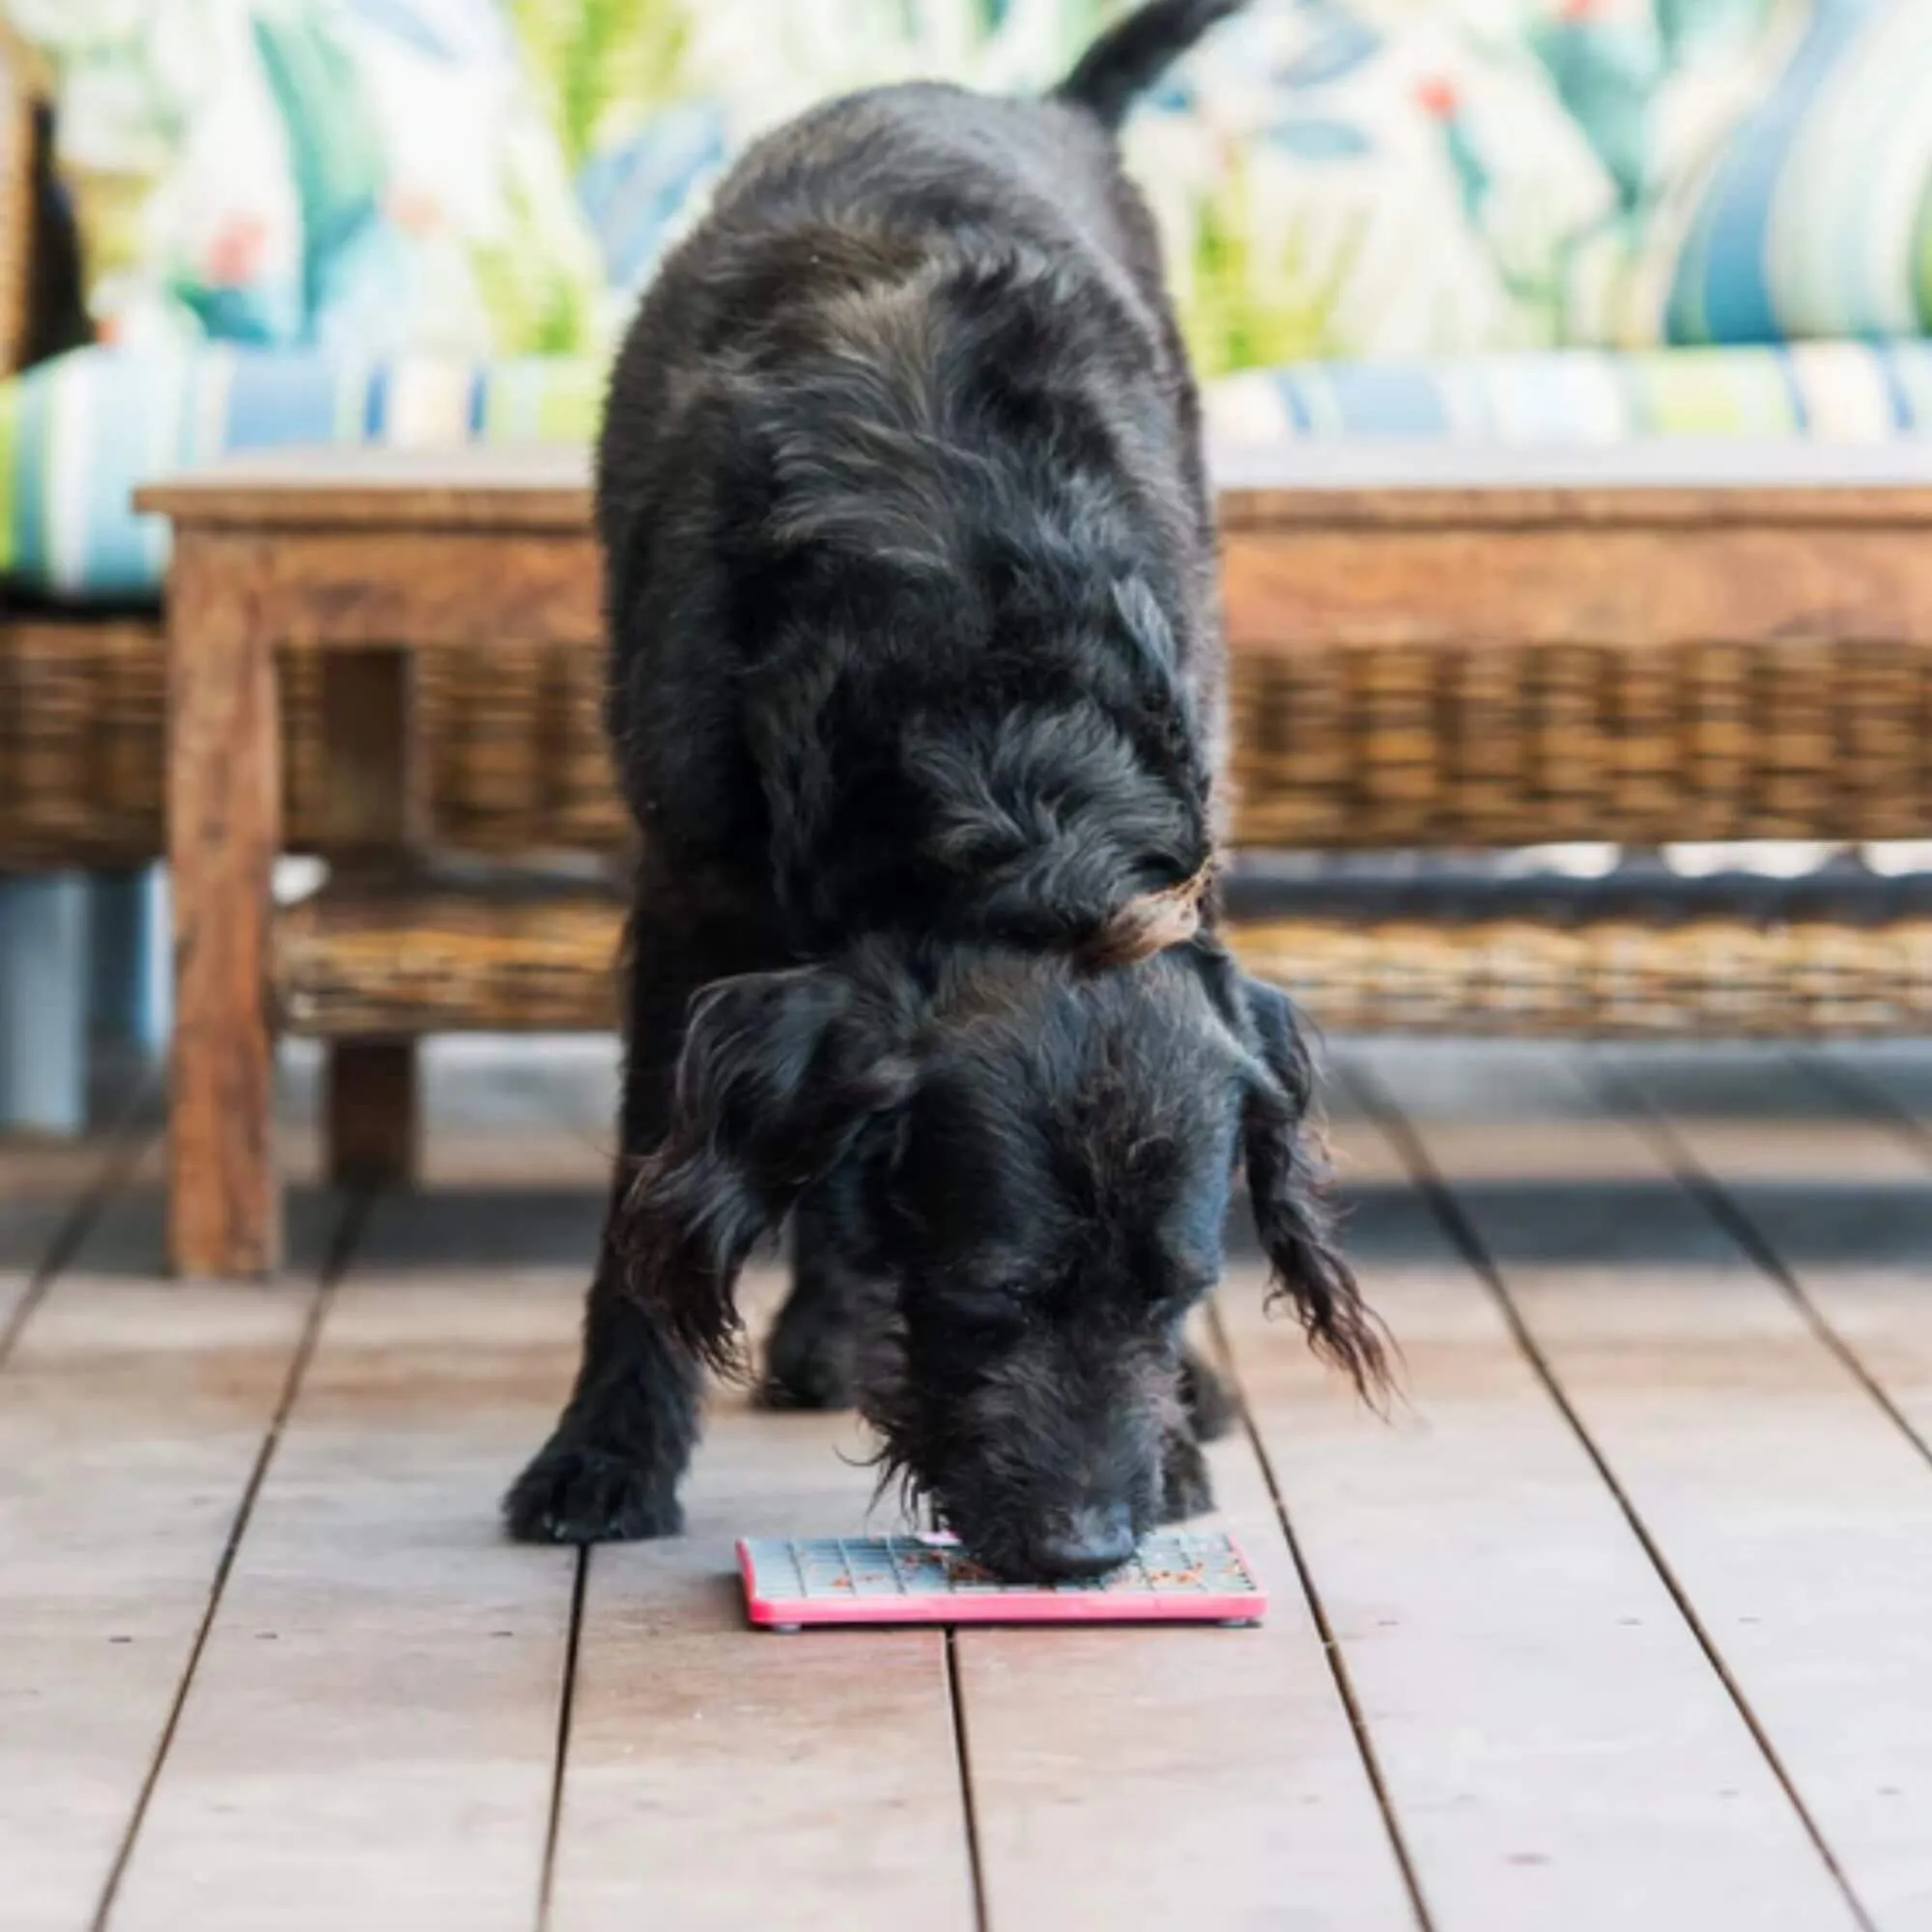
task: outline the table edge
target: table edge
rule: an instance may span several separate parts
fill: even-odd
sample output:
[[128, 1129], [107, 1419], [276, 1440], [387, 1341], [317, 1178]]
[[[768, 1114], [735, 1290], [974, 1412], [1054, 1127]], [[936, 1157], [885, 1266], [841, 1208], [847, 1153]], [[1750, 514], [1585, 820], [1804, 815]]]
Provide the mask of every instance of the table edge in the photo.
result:
[[[1227, 444], [1209, 449], [1221, 526], [1227, 533], [1321, 526], [1634, 525], [1922, 525], [1932, 521], [1932, 445], [1906, 450], [1885, 444], [1866, 452], [1782, 440], [1747, 448], [1690, 442], [1669, 446], [1655, 473], [1644, 472], [1642, 451], [1664, 448], [1662, 440], [1620, 446], [1472, 451], [1358, 439], [1291, 445], [1262, 454]], [[134, 492], [134, 507], [188, 530], [492, 532], [580, 535], [592, 528], [594, 492], [583, 453], [561, 448], [466, 470], [461, 459], [399, 455], [387, 472], [380, 454], [353, 463], [303, 470], [293, 453], [253, 469], [238, 464], [155, 481]], [[1817, 460], [1777, 473], [1778, 456], [1809, 449]]]

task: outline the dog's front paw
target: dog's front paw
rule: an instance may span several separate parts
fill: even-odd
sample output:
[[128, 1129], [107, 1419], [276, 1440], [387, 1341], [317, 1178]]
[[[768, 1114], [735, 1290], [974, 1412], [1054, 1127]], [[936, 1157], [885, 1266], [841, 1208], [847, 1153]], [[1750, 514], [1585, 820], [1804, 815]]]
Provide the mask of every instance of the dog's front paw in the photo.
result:
[[1164, 1452], [1163, 1468], [1162, 1521], [1171, 1523], [1208, 1513], [1213, 1508], [1212, 1483], [1205, 1456], [1191, 1434], [1178, 1432], [1168, 1437]]
[[684, 1519], [672, 1485], [639, 1465], [635, 1460], [558, 1436], [550, 1443], [526, 1469], [504, 1499], [503, 1514], [510, 1535], [522, 1542], [576, 1544], [650, 1539], [680, 1534]]

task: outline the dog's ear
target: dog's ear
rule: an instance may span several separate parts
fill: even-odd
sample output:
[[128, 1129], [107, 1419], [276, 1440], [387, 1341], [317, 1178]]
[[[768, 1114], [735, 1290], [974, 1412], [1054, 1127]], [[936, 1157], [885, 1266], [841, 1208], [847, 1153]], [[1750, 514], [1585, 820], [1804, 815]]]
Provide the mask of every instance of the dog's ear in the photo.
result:
[[1293, 1003], [1285, 993], [1257, 980], [1244, 979], [1240, 991], [1258, 1062], [1247, 1079], [1243, 1102], [1242, 1138], [1253, 1215], [1273, 1273], [1275, 1293], [1288, 1298], [1317, 1352], [1346, 1371], [1367, 1400], [1378, 1400], [1390, 1382], [1380, 1325], [1362, 1300], [1354, 1276], [1335, 1239], [1325, 1154], [1308, 1118], [1314, 1083], [1313, 1065]]
[[741, 1365], [741, 1329], [734, 1297], [738, 1273], [758, 1240], [775, 1229], [801, 1193], [851, 1152], [867, 1126], [905, 1102], [915, 1082], [915, 1066], [885, 1008], [834, 969], [816, 967], [730, 979], [714, 983], [694, 1000], [678, 1071], [671, 1122], [663, 1145], [642, 1163], [624, 1204], [619, 1234], [634, 1291], [686, 1349], [723, 1371]]

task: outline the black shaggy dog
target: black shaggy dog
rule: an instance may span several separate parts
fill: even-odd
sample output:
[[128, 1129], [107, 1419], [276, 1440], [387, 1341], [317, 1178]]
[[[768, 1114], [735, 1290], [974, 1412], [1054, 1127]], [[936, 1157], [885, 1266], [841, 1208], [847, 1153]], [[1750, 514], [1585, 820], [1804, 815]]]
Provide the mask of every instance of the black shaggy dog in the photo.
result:
[[922, 84], [865, 94], [815, 110], [755, 146], [649, 292], [615, 371], [599, 464], [618, 761], [645, 846], [634, 918], [622, 1154], [572, 1401], [505, 1506], [519, 1537], [578, 1542], [675, 1533], [702, 1364], [736, 1359], [735, 1277], [758, 1239], [795, 1213], [796, 1284], [770, 1349], [770, 1397], [806, 1406], [857, 1402], [882, 1436], [884, 1463], [1005, 1574], [1071, 1577], [1111, 1567], [1149, 1527], [1209, 1502], [1198, 1439], [1215, 1421], [1212, 1378], [1181, 1352], [1182, 1320], [1216, 1280], [1234, 1169], [1244, 1162], [1262, 1241], [1311, 1339], [1365, 1384], [1382, 1373], [1376, 1330], [1331, 1240], [1304, 1122], [1311, 1070], [1287, 999], [1241, 977], [1212, 934], [1211, 748], [1220, 678], [1211, 516], [1193, 387], [1162, 282], [1151, 217], [1119, 167], [1114, 131], [1135, 94], [1238, 0], [1154, 0], [1100, 40], [1050, 99], [1021, 102]]

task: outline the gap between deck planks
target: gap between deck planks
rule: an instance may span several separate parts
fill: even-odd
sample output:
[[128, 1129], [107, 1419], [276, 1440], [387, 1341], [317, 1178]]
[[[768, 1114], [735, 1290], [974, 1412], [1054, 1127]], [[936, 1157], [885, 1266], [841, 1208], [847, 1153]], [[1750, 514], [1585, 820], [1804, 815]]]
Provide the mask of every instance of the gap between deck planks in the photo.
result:
[[500, 1205], [460, 1196], [382, 1203], [332, 1301], [249, 1522], [111, 1922], [114, 1927], [257, 1927], [270, 1904], [276, 1927], [529, 1926], [543, 1862], [571, 1594], [570, 1554], [512, 1548], [498, 1533], [492, 1507], [506, 1471], [550, 1418], [576, 1327], [571, 1285], [530, 1259], [582, 1236], [583, 1200], [528, 1193]]
[[1254, 1293], [1224, 1295], [1224, 1318], [1254, 1418], [1354, 1686], [1435, 1932], [1609, 1932], [1642, 1922], [1667, 1927], [1842, 1928], [1852, 1920], [1792, 1810], [1596, 1470], [1522, 1356], [1488, 1292], [1436, 1225], [1388, 1143], [1371, 1123], [1355, 1118], [1336, 1129], [1355, 1205], [1348, 1234], [1369, 1294], [1404, 1349], [1406, 1400], [1385, 1424], [1353, 1406], [1301, 1351], [1280, 1349]]
[[[1584, 1107], [1573, 1079], [1570, 1118], [1556, 1136], [1546, 1094], [1537, 1119], [1478, 1129], [1433, 1113], [1413, 1071], [1378, 1057], [1421, 1141], [1494, 1262], [1506, 1294], [1690, 1607], [1866, 1921], [1887, 1929], [1932, 1923], [1932, 1837], [1924, 1824], [1932, 1795], [1932, 1650], [1924, 1605], [1932, 1599], [1932, 1476], [1918, 1449], [1820, 1335], [1801, 1303], [1732, 1240], [1720, 1208], [1751, 1165], [1709, 1127], [1680, 1136], [1711, 1159], [1720, 1219], [1687, 1189], [1653, 1131]], [[1812, 1301], [1849, 1311], [1813, 1187], [1799, 1184], [1789, 1125], [1761, 1140], [1776, 1186], [1757, 1200], [1788, 1247], [1805, 1237], [1824, 1258], [1805, 1279]], [[1889, 1163], [1872, 1138], [1837, 1147], [1813, 1130], [1802, 1164], [1808, 1181], [1847, 1180]], [[1558, 1146], [1566, 1190], [1525, 1190]], [[1708, 1059], [1678, 1087], [1675, 1110], [1720, 1070]], [[1893, 1311], [1916, 1326], [1925, 1320], [1908, 1291]], [[1922, 1179], [1905, 1190], [1922, 1215]]]
[[128, 1184], [145, 1154], [151, 1155], [156, 1127], [149, 1115], [150, 1084], [144, 1071], [136, 1070], [90, 1096], [92, 1115], [104, 1124], [78, 1141], [0, 1140], [0, 1366], [6, 1362], [34, 1305], [79, 1246], [110, 1198]]
[[[0, 1928], [7, 1932], [88, 1926], [97, 1917], [142, 1805], [230, 1548], [317, 1304], [318, 1266], [341, 1229], [343, 1207], [298, 1193], [293, 1208], [298, 1260], [276, 1288], [173, 1283], [164, 1278], [158, 1151], [135, 1092], [101, 1144], [65, 1151], [7, 1147], [0, 1168], [12, 1200], [0, 1208], [10, 1261], [26, 1240], [38, 1264], [0, 1277], [16, 1321], [0, 1362]], [[313, 1134], [296, 1133], [290, 1147], [297, 1179], [315, 1169]], [[23, 1230], [16, 1197], [22, 1184], [40, 1201]]]
[[1623, 1054], [1611, 1063], [1599, 1090], [1605, 1104], [1629, 1110], [1655, 1140], [1660, 1152], [1787, 1294], [1829, 1348], [1932, 1465], [1932, 1139], [1865, 1077], [1818, 1053], [1727, 1065], [1719, 1076], [1688, 1083], [1681, 1059], [1654, 1052]]
[[1789, 1345], [1782, 1425], [1747, 1446], [1763, 1474], [1749, 1505], [1706, 1527], [1722, 1500], [1715, 1483], [1672, 1495], [1670, 1511], [1695, 1542], [1685, 1577], [1739, 1622], [1726, 1646], [1739, 1678], [1860, 1896], [1880, 1928], [1932, 1926], [1932, 1179], [1926, 1152], [1850, 1094], [1811, 1093], [1788, 1065], [1759, 1062], [1743, 1081], [1700, 1093], [1669, 1056], [1626, 1054], [1618, 1068], [1663, 1121], [1656, 1157], [1719, 1192], [1794, 1326], [1816, 1324], [1828, 1339]]
[[58, 1264], [62, 1249], [77, 1244], [90, 1219], [91, 1193], [98, 1184], [103, 1156], [101, 1149], [24, 1144], [9, 1148], [0, 1159], [0, 1363], [11, 1350], [29, 1298], [42, 1291]]
[[26, 1323], [0, 1374], [0, 1927], [15, 1932], [86, 1927], [94, 1921], [139, 1806], [207, 1614], [211, 1593], [287, 1385], [315, 1293], [312, 1279], [273, 1290], [176, 1285], [156, 1279], [162, 1251], [159, 1203], [152, 1187], [110, 1202]]

